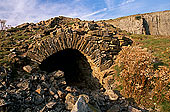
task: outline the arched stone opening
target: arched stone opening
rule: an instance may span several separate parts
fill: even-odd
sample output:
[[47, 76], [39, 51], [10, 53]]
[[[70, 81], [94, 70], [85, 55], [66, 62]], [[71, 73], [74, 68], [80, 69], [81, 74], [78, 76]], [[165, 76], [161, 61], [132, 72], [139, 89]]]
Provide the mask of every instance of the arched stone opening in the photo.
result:
[[67, 49], [59, 51], [48, 57], [44, 60], [43, 61], [39, 66], [42, 71], [45, 71], [49, 73], [55, 71], [60, 70], [64, 72], [64, 77], [67, 84], [67, 85], [72, 86], [77, 86], [77, 87], [82, 89], [83, 88], [89, 88], [93, 89], [97, 86], [99, 86], [99, 83], [97, 83], [98, 81], [92, 75], [92, 70], [90, 65], [87, 59], [79, 50], [73, 49]]

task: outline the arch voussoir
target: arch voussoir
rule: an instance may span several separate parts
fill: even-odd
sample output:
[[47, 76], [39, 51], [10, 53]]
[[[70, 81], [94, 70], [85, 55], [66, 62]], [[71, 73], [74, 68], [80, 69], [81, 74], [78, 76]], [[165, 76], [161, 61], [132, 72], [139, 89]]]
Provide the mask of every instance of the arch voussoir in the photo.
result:
[[78, 35], [77, 39], [78, 37], [78, 40], [76, 45], [76, 49], [79, 50], [80, 45], [81, 45], [84, 38], [83, 36]]
[[29, 53], [28, 51], [27, 56], [31, 58], [31, 60], [38, 63], [39, 65], [43, 60], [43, 59], [39, 57], [36, 53], [30, 52]]
[[58, 39], [60, 40], [60, 43], [63, 49], [64, 49], [68, 48], [66, 43], [65, 40], [66, 37], [64, 32], [61, 32], [59, 35]]
[[86, 54], [87, 54], [87, 53], [92, 45], [93, 45], [93, 42], [89, 41], [88, 43], [82, 51]]
[[68, 48], [69, 48], [73, 47], [71, 45], [72, 38], [72, 34], [70, 33], [66, 33], [66, 41]]
[[57, 46], [59, 48], [59, 52], [61, 50], [64, 50], [64, 48], [63, 48], [61, 40], [59, 38], [61, 37], [58, 37], [56, 38]]
[[77, 37], [77, 33], [75, 32], [73, 32], [73, 36], [72, 47], [74, 49], [76, 49], [77, 39], [78, 41]]
[[48, 42], [50, 45], [50, 46], [52, 53], [56, 53], [58, 51], [55, 44], [54, 38], [50, 38], [49, 37]]
[[[47, 57], [51, 55], [52, 55], [52, 54], [49, 43], [48, 44], [47, 38], [45, 41], [44, 39], [41, 43], [41, 47], [45, 48], [44, 49], [44, 51], [47, 55]], [[41, 50], [40, 48], [39, 50]]]

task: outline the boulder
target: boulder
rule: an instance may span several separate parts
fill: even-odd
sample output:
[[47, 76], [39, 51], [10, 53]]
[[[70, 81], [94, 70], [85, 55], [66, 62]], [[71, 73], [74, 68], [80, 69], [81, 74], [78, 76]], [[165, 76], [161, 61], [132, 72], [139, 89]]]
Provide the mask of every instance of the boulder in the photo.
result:
[[26, 80], [23, 81], [17, 84], [17, 88], [18, 87], [23, 90], [25, 90], [29, 88], [29, 82]]
[[97, 24], [86, 23], [84, 27], [88, 28], [88, 30], [96, 30], [98, 26]]
[[58, 98], [58, 95], [56, 94], [55, 93], [54, 97], [57, 101]]
[[34, 103], [37, 105], [41, 104], [44, 100], [40, 95], [36, 95], [34, 98]]
[[65, 99], [66, 107], [69, 111], [70, 110], [71, 110], [76, 102], [77, 98], [70, 93], [69, 92], [65, 98], [66, 100]]
[[26, 65], [28, 66], [24, 66], [23, 69], [25, 71], [29, 73], [31, 73], [32, 69], [30, 65]]
[[128, 106], [128, 111], [131, 112], [142, 112], [142, 111], [135, 108], [131, 106]]
[[114, 105], [108, 110], [106, 111], [108, 112], [120, 112], [120, 108], [119, 105]]
[[80, 95], [76, 103], [73, 107], [71, 111], [72, 112], [102, 112], [91, 105], [89, 104], [88, 103], [86, 97], [85, 97], [82, 95]]
[[[0, 107], [8, 105], [9, 104], [11, 103], [5, 101], [4, 99], [0, 99]], [[0, 108], [0, 109], [1, 109], [2, 108]]]
[[64, 72], [59, 70], [58, 71], [54, 73], [54, 77], [56, 78], [60, 78], [64, 77]]
[[46, 104], [47, 109], [48, 108], [53, 108], [53, 107], [56, 103], [57, 102], [52, 102], [52, 101]]
[[59, 90], [57, 92], [59, 97], [62, 98], [64, 98], [66, 95], [63, 91]]
[[115, 81], [113, 75], [110, 75], [105, 78], [103, 80], [104, 85], [103, 85], [105, 89], [112, 89], [112, 87]]
[[115, 93], [113, 92], [115, 91], [110, 90], [106, 90], [105, 95], [108, 95], [110, 100], [117, 100], [119, 96]]

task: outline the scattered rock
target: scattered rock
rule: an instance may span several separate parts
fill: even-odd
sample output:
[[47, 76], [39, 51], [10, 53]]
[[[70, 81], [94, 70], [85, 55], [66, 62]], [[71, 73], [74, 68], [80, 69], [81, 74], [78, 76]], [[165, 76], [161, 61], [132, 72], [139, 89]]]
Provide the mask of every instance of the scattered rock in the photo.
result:
[[0, 107], [10, 104], [10, 103], [5, 101], [4, 99], [0, 99]]
[[41, 88], [38, 89], [34, 91], [37, 92], [39, 94], [41, 94]]
[[32, 112], [30, 108], [28, 108], [23, 112]]
[[131, 106], [128, 106], [128, 111], [131, 112], [142, 112], [142, 111], [135, 108]]
[[40, 95], [36, 95], [34, 98], [34, 103], [37, 105], [41, 104], [44, 100]]
[[45, 75], [42, 75], [41, 80], [44, 81], [45, 81]]
[[120, 108], [119, 105], [114, 105], [108, 110], [106, 111], [108, 112], [120, 112]]
[[29, 88], [29, 82], [26, 80], [22, 81], [22, 82], [17, 84], [17, 87], [22, 88], [20, 89], [25, 90]]
[[65, 98], [66, 100], [65, 99], [66, 107], [69, 111], [70, 110], [71, 110], [76, 102], [77, 98], [70, 93], [68, 93]]
[[54, 95], [55, 93], [56, 92], [52, 91], [51, 87], [49, 90], [49, 91], [51, 95]]
[[64, 77], [64, 72], [59, 70], [58, 71], [54, 73], [54, 77], [56, 78], [60, 78]]
[[56, 100], [59, 98], [57, 94], [55, 94], [54, 97]]
[[69, 92], [73, 91], [71, 90], [73, 89], [69, 86], [67, 86], [65, 90]]
[[111, 101], [112, 100], [117, 100], [119, 96], [111, 90], [106, 90], [105, 95], [108, 95]]
[[41, 85], [42, 86], [45, 88], [49, 88], [49, 86], [46, 82], [42, 82]]
[[60, 98], [64, 98], [66, 94], [60, 90], [57, 91], [57, 92]]
[[88, 101], [90, 100], [88, 95], [82, 94], [78, 96], [81, 97], [85, 100], [86, 103], [90, 102]]
[[83, 97], [84, 96], [80, 96], [77, 101], [75, 105], [73, 107], [71, 111], [72, 112], [95, 112], [92, 110], [91, 109], [86, 102]]
[[30, 65], [26, 65], [28, 66], [24, 66], [23, 69], [24, 70], [29, 73], [31, 73], [32, 69]]
[[55, 102], [48, 102], [50, 103], [46, 104], [46, 107], [49, 108], [53, 108], [53, 106], [57, 103]]

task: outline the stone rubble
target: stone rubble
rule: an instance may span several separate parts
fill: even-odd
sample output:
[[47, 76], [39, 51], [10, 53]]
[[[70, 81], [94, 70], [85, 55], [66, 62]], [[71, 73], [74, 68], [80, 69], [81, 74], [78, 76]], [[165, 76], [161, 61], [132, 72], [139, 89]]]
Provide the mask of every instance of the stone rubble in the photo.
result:
[[23, 69], [24, 70], [29, 73], [31, 73], [32, 69], [30, 65], [26, 65], [28, 66], [24, 66]]
[[[89, 90], [85, 88], [81, 90], [75, 86], [73, 87], [57, 83], [59, 85], [54, 85], [53, 82], [62, 82], [58, 80], [60, 80], [62, 76], [63, 72], [60, 71], [56, 72], [50, 73], [50, 75], [44, 72], [37, 73], [32, 76], [30, 76], [26, 78], [23, 77], [13, 83], [8, 84], [7, 86], [7, 82], [4, 82], [5, 89], [1, 85], [0, 92], [0, 108], [1, 110], [7, 107], [7, 111], [16, 111], [31, 112], [35, 111], [46, 112], [70, 112], [68, 111], [75, 112], [105, 112], [122, 111], [127, 111], [131, 112], [138, 111], [138, 109], [134, 108], [130, 103], [123, 98], [122, 97], [118, 97], [118, 95], [111, 90], [95, 89], [97, 90]], [[54, 80], [50, 81], [51, 77], [55, 77]]]

